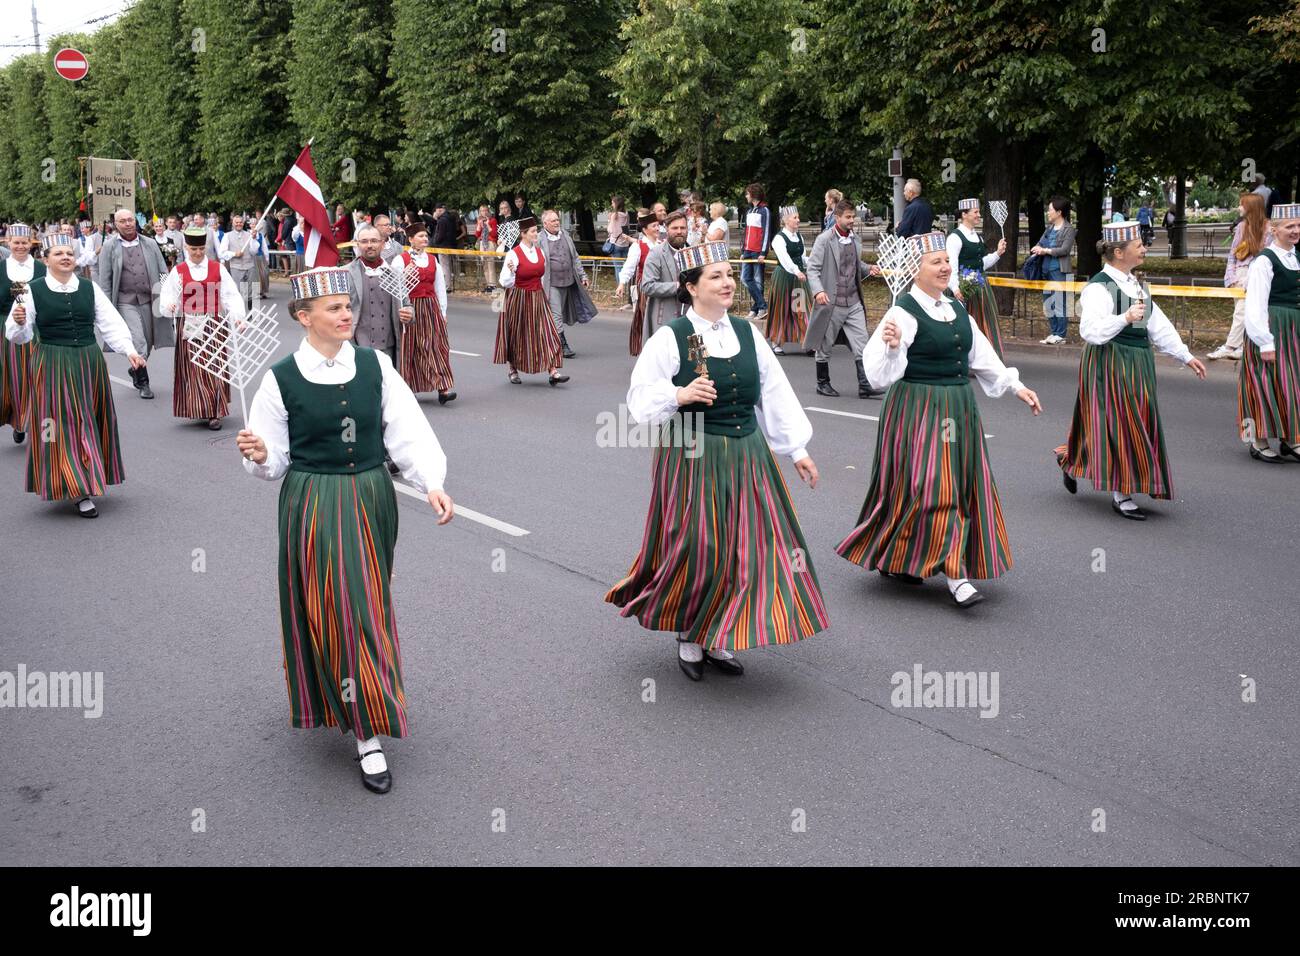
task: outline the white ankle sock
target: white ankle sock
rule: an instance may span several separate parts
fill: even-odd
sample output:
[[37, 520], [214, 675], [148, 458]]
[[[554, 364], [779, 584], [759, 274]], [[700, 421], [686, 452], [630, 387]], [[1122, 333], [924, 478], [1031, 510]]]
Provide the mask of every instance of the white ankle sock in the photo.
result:
[[363, 741], [358, 738], [357, 743], [358, 755], [364, 755], [361, 764], [363, 772], [367, 774], [376, 774], [384, 772], [387, 768], [386, 762], [379, 737], [375, 736]]
[[703, 649], [698, 643], [682, 641], [678, 643], [678, 650], [679, 656], [682, 660], [693, 663], [701, 661], [703, 657]]
[[947, 585], [950, 591], [950, 593], [955, 595], [959, 587], [963, 584], [969, 583], [967, 578], [946, 578]]
[[88, 496], [79, 501], [78, 504], [79, 511], [85, 512], [91, 510], [95, 507], [94, 504], [93, 499]]
[[1131, 496], [1114, 491], [1113, 496], [1115, 503], [1119, 506], [1122, 511], [1127, 511], [1136, 510], [1138, 506], [1132, 501]]
[[733, 654], [725, 649], [717, 649], [707, 651], [709, 657], [718, 660], [729, 660], [733, 658]]

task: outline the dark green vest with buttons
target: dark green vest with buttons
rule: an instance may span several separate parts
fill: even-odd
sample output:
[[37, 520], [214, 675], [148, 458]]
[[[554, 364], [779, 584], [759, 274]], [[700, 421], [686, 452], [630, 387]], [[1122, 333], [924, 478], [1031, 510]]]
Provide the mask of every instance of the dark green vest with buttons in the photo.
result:
[[[6, 319], [14, 301], [11, 291], [13, 282], [9, 277], [6, 269], [0, 267], [0, 324]], [[39, 261], [33, 261], [33, 275], [29, 285], [44, 277], [46, 273], [45, 264]], [[10, 259], [0, 260], [0, 264], [8, 263]]]
[[1264, 249], [1261, 254], [1270, 258], [1273, 269], [1273, 276], [1268, 301], [1268, 308], [1300, 309], [1300, 274], [1286, 267], [1271, 249]]
[[[707, 358], [708, 375], [718, 395], [711, 406], [697, 403], [679, 407], [679, 412], [685, 414], [702, 414], [705, 434], [741, 437], [752, 433], [757, 426], [754, 408], [760, 399], [761, 387], [752, 329], [748, 321], [729, 317], [730, 324], [740, 342], [740, 352], [729, 358]], [[680, 367], [672, 382], [679, 387], [685, 387], [697, 377], [694, 360], [689, 359], [687, 337], [695, 332], [690, 318], [684, 316], [667, 323], [676, 337], [679, 350]]]
[[[1099, 284], [1106, 288], [1115, 306], [1115, 314], [1124, 314], [1135, 301], [1121, 290], [1119, 286], [1103, 271], [1092, 277], [1088, 284]], [[1130, 323], [1126, 323], [1125, 327], [1109, 341], [1124, 346], [1138, 348], [1149, 348], [1149, 338], [1146, 328], [1136, 328]], [[1151, 300], [1147, 299], [1145, 304], [1147, 317], [1150, 317], [1152, 305]]]
[[958, 269], [968, 269], [983, 272], [983, 259], [987, 252], [983, 239], [973, 242], [955, 228], [950, 235], [956, 235], [960, 239], [961, 245], [958, 255]]
[[788, 235], [783, 232], [781, 232], [785, 245], [786, 253], [793, 262], [799, 271], [805, 271], [805, 267], [803, 258], [805, 247], [801, 235], [792, 240]]
[[292, 354], [272, 366], [287, 414], [290, 445], [290, 470], [319, 474], [355, 474], [383, 465], [385, 453], [382, 435], [382, 372], [374, 351], [367, 348], [354, 348], [356, 371], [351, 381], [341, 384], [317, 384], [305, 380]]
[[903, 381], [931, 385], [968, 385], [969, 368], [968, 358], [973, 342], [972, 324], [969, 314], [959, 301], [947, 300], [954, 310], [956, 318], [951, 323], [935, 320], [909, 293], [898, 298], [898, 305], [915, 318], [918, 326], [915, 338], [907, 350], [907, 364], [903, 377]]
[[75, 292], [57, 292], [50, 290], [43, 278], [29, 284], [36, 312], [36, 337], [42, 345], [69, 347], [82, 347], [97, 344], [94, 332], [95, 312], [94, 287], [89, 280], [80, 277]]

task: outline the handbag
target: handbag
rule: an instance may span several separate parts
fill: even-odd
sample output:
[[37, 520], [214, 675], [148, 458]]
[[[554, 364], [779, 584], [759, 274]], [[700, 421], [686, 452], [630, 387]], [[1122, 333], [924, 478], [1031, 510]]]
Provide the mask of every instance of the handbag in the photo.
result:
[[1024, 279], [1032, 281], [1042, 281], [1045, 277], [1044, 264], [1042, 256], [1035, 254], [1028, 257], [1023, 264], [1022, 269], [1022, 275]]

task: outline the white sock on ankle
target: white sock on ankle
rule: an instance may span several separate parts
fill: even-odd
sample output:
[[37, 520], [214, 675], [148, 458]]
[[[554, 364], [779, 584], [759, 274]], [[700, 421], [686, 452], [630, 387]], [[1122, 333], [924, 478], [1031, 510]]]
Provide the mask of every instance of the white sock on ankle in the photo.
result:
[[703, 650], [701, 646], [693, 642], [682, 641], [678, 643], [678, 650], [679, 656], [682, 660], [693, 663], [701, 661], [703, 657]]
[[363, 756], [361, 763], [363, 772], [367, 774], [376, 774], [384, 772], [387, 768], [379, 737], [375, 736], [363, 741], [358, 738], [357, 743], [358, 754]]
[[707, 651], [709, 657], [719, 660], [729, 660], [733, 658], [733, 654], [725, 649], [717, 649]]
[[1129, 495], [1114, 492], [1113, 496], [1115, 503], [1119, 506], [1122, 511], [1127, 511], [1136, 510], [1138, 506], [1134, 503]]

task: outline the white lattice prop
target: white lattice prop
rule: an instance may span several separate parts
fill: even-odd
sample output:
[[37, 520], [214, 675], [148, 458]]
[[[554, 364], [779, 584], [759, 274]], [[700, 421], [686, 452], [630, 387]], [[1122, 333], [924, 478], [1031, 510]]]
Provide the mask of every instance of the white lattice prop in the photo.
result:
[[878, 264], [891, 292], [891, 306], [917, 275], [921, 260], [921, 252], [907, 239], [888, 234], [880, 237], [877, 244]]
[[996, 200], [989, 200], [989, 206], [992, 217], [998, 225], [1000, 231], [1003, 231], [1005, 223], [1008, 217], [1008, 207], [1006, 201]]
[[245, 427], [248, 419], [245, 389], [255, 376], [269, 361], [279, 344], [279, 329], [273, 306], [269, 309], [259, 307], [252, 310], [242, 321], [235, 323], [229, 318], [209, 323], [189, 342], [190, 360], [196, 367], [208, 372], [238, 390]]
[[385, 269], [379, 280], [379, 284], [382, 290], [400, 302], [404, 302], [419, 282], [419, 269], [413, 263], [407, 265], [400, 273], [390, 268]]
[[513, 221], [508, 221], [501, 225], [498, 231], [498, 241], [502, 243], [504, 248], [509, 249], [519, 239], [520, 231], [517, 222]]

